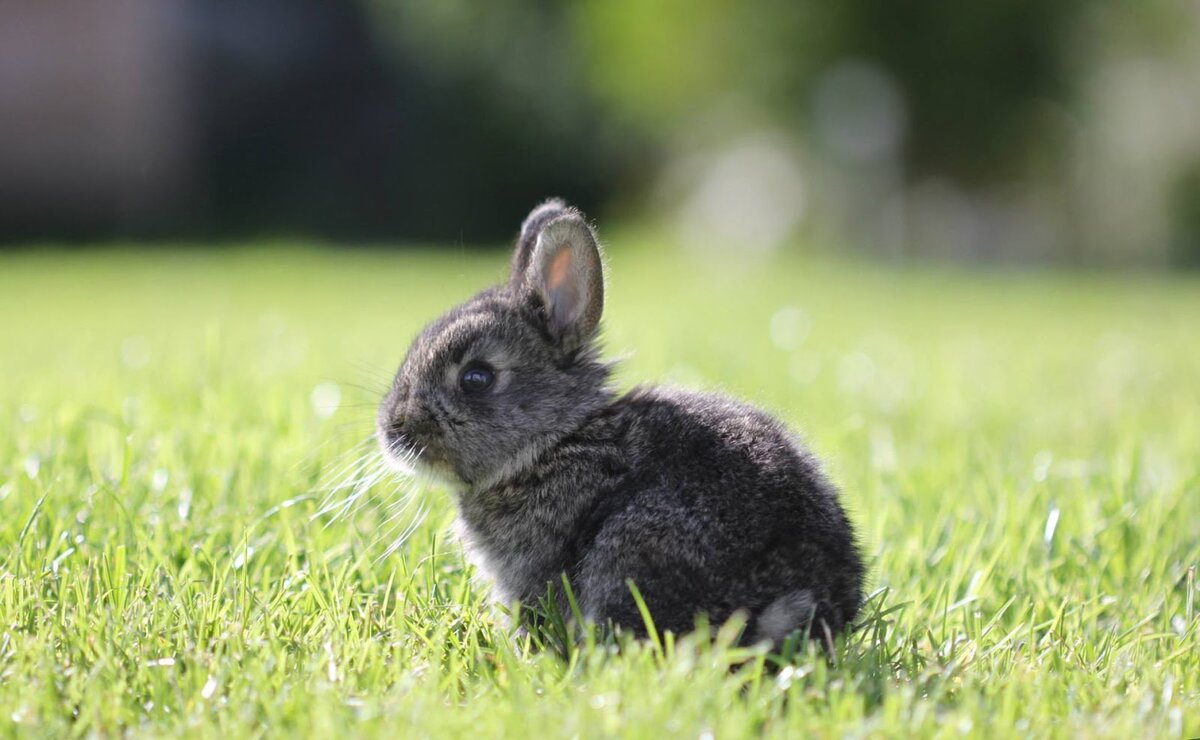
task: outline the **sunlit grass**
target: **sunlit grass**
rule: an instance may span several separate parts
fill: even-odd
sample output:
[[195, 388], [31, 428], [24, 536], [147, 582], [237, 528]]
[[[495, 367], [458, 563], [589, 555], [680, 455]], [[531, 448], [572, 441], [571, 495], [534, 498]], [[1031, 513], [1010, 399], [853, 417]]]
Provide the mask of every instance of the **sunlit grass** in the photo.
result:
[[1200, 561], [1200, 282], [1193, 278], [890, 269], [808, 258], [744, 267], [733, 261], [694, 264], [682, 251], [614, 236], [605, 340], [611, 354], [624, 357], [619, 382], [669, 381], [731, 392], [778, 412], [804, 433], [842, 486], [871, 563], [870, 600], [859, 631], [842, 642], [832, 661], [805, 649], [785, 660], [690, 638], [645, 645], [581, 644], [567, 653], [532, 649], [490, 613], [447, 530], [452, 514], [445, 491], [382, 479], [364, 489], [347, 514], [314, 516], [328, 496], [349, 495], [375, 471], [370, 439], [373, 406], [416, 328], [449, 305], [504, 274], [503, 253], [326, 251], [282, 246], [244, 251], [25, 253], [0, 257], [0, 726], [7, 733], [197, 734], [225, 737], [297, 731], [318, 736], [459, 734], [684, 736], [1037, 734], [1063, 736], [1200, 735], [1200, 611], [1194, 569]]

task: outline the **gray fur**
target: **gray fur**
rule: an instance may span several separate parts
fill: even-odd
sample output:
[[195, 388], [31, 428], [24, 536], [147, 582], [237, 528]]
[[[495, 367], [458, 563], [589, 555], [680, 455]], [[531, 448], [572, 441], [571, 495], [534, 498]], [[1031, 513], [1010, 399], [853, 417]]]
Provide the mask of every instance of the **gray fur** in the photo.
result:
[[[746, 635], [777, 643], [796, 628], [834, 635], [849, 624], [859, 609], [864, 571], [849, 521], [817, 461], [781, 423], [759, 410], [722, 396], [658, 388], [638, 388], [619, 396], [609, 385], [609, 367], [599, 359], [596, 337], [603, 300], [602, 260], [593, 232], [580, 213], [554, 199], [538, 207], [525, 222], [514, 255], [509, 283], [485, 291], [431, 323], [415, 340], [378, 412], [378, 435], [386, 453], [396, 457], [417, 454], [419, 463], [454, 483], [459, 511], [457, 527], [469, 557], [491, 584], [496, 601], [535, 603], [566, 574], [585, 617], [644, 633], [645, 626], [626, 581], [637, 584], [658, 629], [688, 632], [701, 612], [717, 624], [739, 611], [751, 615]], [[467, 393], [458, 384], [464, 366], [483, 361], [495, 368], [495, 383], [484, 393]]]

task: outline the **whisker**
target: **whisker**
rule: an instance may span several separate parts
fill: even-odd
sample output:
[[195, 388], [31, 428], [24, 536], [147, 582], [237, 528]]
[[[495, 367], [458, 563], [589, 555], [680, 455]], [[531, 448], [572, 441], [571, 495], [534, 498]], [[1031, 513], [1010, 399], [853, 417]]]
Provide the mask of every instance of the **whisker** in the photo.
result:
[[[429, 501], [423, 498], [424, 481], [417, 473], [417, 464], [425, 451], [424, 447], [414, 447], [403, 437], [391, 440], [381, 449], [372, 433], [335, 458], [329, 469], [321, 475], [315, 489], [325, 494], [311, 519], [324, 518], [327, 527], [368, 510], [378, 511], [379, 518], [372, 527], [379, 533], [367, 547], [374, 548], [385, 544], [377, 561], [396, 553], [423, 524], [429, 512]], [[397, 485], [381, 490], [378, 485], [384, 480], [395, 477]]]
[[391, 542], [382, 554], [376, 561], [387, 558], [401, 548], [424, 521], [428, 513], [428, 509], [423, 502], [409, 525]]
[[[374, 462], [377, 452], [369, 451], [342, 469], [325, 485], [327, 493], [313, 519], [338, 510], [331, 523], [341, 517], [375, 481], [366, 482], [375, 475], [364, 475]], [[338, 499], [338, 494], [348, 490], [350, 494]]]
[[323, 490], [333, 494], [348, 487], [357, 482], [372, 453], [367, 451], [355, 460], [326, 475], [317, 486], [318, 491]]
[[322, 514], [338, 510], [326, 525], [328, 526], [342, 517], [381, 479], [387, 474], [386, 470], [377, 469], [358, 479], [355, 483], [350, 494], [340, 501], [334, 502], [321, 510]]
[[[298, 472], [303, 466], [314, 463], [318, 464], [319, 454], [329, 448], [335, 441], [336, 439], [330, 438], [319, 445], [308, 455], [293, 464], [291, 472]], [[374, 437], [374, 433], [356, 442], [349, 448], [334, 456], [330, 464], [339, 465], [344, 459], [369, 442]]]

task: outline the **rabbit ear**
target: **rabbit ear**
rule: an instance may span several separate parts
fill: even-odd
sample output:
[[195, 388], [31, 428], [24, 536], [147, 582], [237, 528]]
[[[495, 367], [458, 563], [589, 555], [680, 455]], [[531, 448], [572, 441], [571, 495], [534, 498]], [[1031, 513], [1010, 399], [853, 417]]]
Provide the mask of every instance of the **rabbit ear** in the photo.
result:
[[530, 297], [536, 296], [540, 301], [549, 332], [567, 351], [577, 348], [593, 336], [599, 324], [603, 307], [603, 268], [599, 247], [593, 232], [578, 212], [569, 211], [545, 223], [538, 235], [531, 257], [524, 289]]
[[538, 236], [544, 226], [551, 220], [568, 211], [568, 206], [562, 199], [550, 198], [532, 210], [523, 223], [514, 251], [511, 264], [510, 283], [515, 286], [524, 281]]

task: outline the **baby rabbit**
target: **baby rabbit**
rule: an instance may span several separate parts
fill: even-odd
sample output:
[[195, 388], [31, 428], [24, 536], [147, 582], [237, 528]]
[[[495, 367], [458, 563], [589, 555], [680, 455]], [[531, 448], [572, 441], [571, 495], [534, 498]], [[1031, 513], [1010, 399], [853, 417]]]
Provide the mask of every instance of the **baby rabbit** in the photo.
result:
[[538, 206], [522, 225], [507, 284], [489, 288], [429, 324], [414, 341], [378, 411], [377, 435], [386, 456], [396, 465], [416, 464], [451, 481], [456, 491], [459, 532], [470, 560], [491, 584], [496, 601], [536, 604], [553, 584], [562, 613], [568, 614], [561, 584], [565, 573], [584, 618], [645, 634], [646, 628], [628, 581], [637, 587], [657, 629], [687, 633], [701, 613], [717, 625], [739, 611], [748, 618], [744, 640], [779, 643], [794, 630], [828, 639], [846, 627], [859, 610], [864, 571], [848, 519], [817, 461], [779, 421], [752, 407], [718, 395], [644, 386], [619, 396], [609, 385], [610, 366], [600, 360], [597, 343], [604, 291], [602, 258], [596, 237], [581, 213], [557, 199]]

